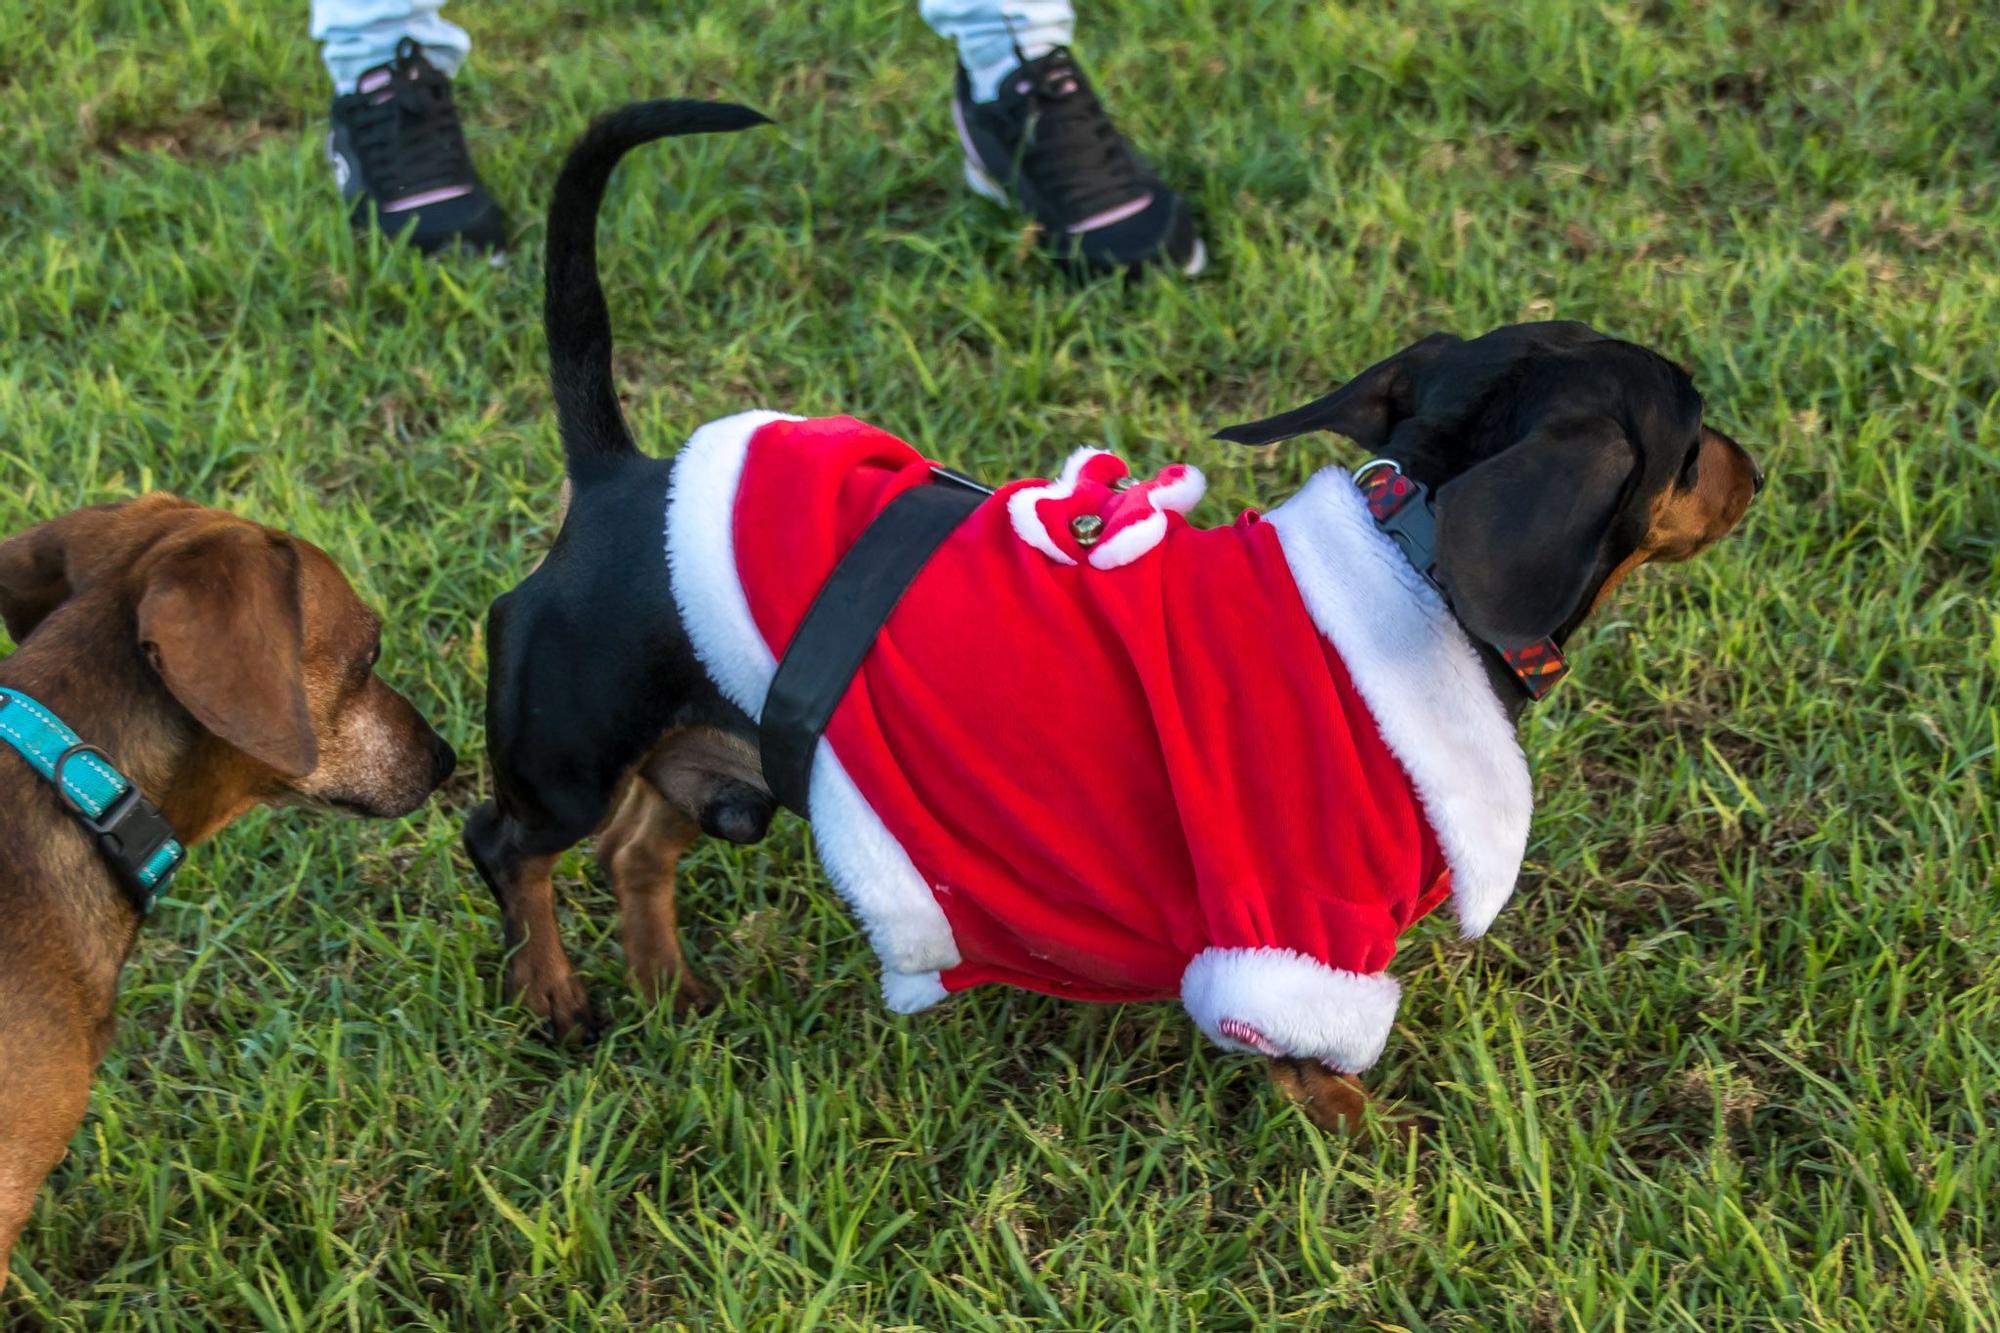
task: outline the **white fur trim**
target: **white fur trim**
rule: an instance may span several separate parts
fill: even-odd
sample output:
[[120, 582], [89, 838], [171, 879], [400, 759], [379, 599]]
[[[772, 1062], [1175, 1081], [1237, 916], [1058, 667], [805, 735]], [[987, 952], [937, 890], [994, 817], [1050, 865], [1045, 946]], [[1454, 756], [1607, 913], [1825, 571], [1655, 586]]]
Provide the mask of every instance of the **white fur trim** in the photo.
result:
[[1375, 1064], [1387, 1042], [1400, 1001], [1400, 984], [1386, 973], [1364, 974], [1333, 968], [1292, 950], [1273, 948], [1207, 949], [1193, 957], [1180, 984], [1183, 1003], [1200, 1030], [1223, 1049], [1319, 1060], [1343, 1072], [1358, 1073]]
[[1351, 478], [1329, 467], [1268, 515], [1311, 617], [1340, 655], [1382, 734], [1418, 793], [1453, 875], [1454, 906], [1465, 938], [1482, 936], [1511, 895], [1524, 853], [1532, 808], [1532, 786], [1518, 740], [1469, 639], [1438, 594], [1376, 526]]
[[1036, 487], [1022, 487], [1009, 497], [1007, 507], [1010, 524], [1018, 537], [1030, 546], [1063, 565], [1076, 565], [1076, 560], [1056, 545], [1036, 512], [1036, 506], [1044, 499], [1067, 500], [1074, 492], [1084, 466], [1093, 458], [1109, 452], [1085, 446], [1074, 450], [1055, 481]]
[[1091, 551], [1088, 560], [1092, 567], [1102, 570], [1118, 568], [1133, 562], [1159, 544], [1167, 530], [1166, 513], [1187, 514], [1206, 493], [1206, 477], [1193, 465], [1181, 464], [1182, 475], [1172, 483], [1152, 487], [1142, 492], [1152, 509], [1146, 518], [1128, 526]]
[[885, 969], [882, 974], [882, 990], [886, 1006], [892, 1012], [900, 1014], [913, 1014], [929, 1008], [947, 998], [949, 993], [944, 986], [937, 971], [912, 974]]
[[1206, 494], [1207, 483], [1205, 475], [1199, 468], [1191, 464], [1178, 464], [1183, 470], [1183, 474], [1177, 481], [1156, 487], [1147, 494], [1154, 508], [1158, 510], [1186, 514], [1192, 510]]
[[830, 743], [822, 738], [816, 750], [808, 798], [809, 816], [815, 842], [830, 877], [864, 925], [886, 972], [918, 973], [956, 967], [961, 960], [951, 928], [932, 891], [902, 847], [882, 823], [839, 762]]
[[1155, 511], [1137, 522], [1130, 524], [1091, 550], [1087, 561], [1093, 568], [1104, 570], [1120, 568], [1135, 561], [1156, 547], [1167, 531], [1167, 520], [1163, 513]]
[[760, 718], [763, 699], [775, 670], [775, 660], [757, 628], [736, 573], [733, 542], [734, 501], [751, 435], [764, 424], [802, 419], [770, 411], [749, 411], [706, 423], [694, 431], [674, 459], [666, 507], [665, 542], [671, 590], [696, 654], [724, 695], [754, 719]]
[[[767, 423], [801, 419], [769, 411], [752, 411], [713, 421], [696, 430], [675, 459], [667, 500], [665, 542], [671, 589], [696, 654], [725, 696], [757, 720], [777, 663], [757, 627], [739, 579], [733, 545], [735, 498], [751, 435]], [[808, 800], [815, 841], [834, 885], [860, 919], [888, 972], [921, 973], [955, 966], [961, 960], [950, 927], [930, 889], [902, 849], [867, 804], [824, 739], [816, 750]]]

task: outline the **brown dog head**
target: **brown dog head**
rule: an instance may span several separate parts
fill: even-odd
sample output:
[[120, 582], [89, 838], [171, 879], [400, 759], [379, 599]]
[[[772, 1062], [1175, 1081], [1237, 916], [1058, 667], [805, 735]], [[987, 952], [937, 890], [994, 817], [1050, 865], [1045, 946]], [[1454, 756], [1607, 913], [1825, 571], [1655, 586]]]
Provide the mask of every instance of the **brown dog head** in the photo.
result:
[[1220, 432], [1220, 438], [1260, 446], [1320, 428], [1348, 436], [1373, 456], [1392, 459], [1437, 496], [1436, 571], [1456, 613], [1472, 634], [1507, 649], [1572, 630], [1630, 570], [1645, 562], [1686, 560], [1737, 526], [1764, 478], [1749, 454], [1728, 436], [1703, 423], [1703, 401], [1686, 372], [1644, 347], [1604, 336], [1577, 322], [1510, 325], [1470, 341], [1440, 333], [1414, 344], [1305, 407]]
[[454, 753], [410, 703], [375, 675], [380, 625], [324, 551], [300, 539], [175, 497], [157, 494], [127, 502], [79, 510], [0, 542], [0, 616], [17, 643], [38, 632], [76, 639], [79, 651], [128, 652], [225, 756], [238, 807], [297, 797], [373, 816], [402, 816], [421, 804], [454, 767]]

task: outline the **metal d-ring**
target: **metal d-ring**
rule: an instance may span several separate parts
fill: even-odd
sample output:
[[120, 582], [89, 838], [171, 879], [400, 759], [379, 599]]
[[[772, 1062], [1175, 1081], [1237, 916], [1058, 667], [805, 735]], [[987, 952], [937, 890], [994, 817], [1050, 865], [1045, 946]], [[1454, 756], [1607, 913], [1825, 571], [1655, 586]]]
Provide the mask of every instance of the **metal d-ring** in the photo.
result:
[[73, 796], [64, 781], [65, 768], [70, 761], [83, 754], [93, 755], [103, 763], [105, 767], [115, 772], [116, 768], [109, 756], [97, 747], [86, 742], [78, 742], [63, 750], [53, 764], [50, 779], [64, 805], [74, 814], [94, 823], [103, 815], [93, 815], [82, 807], [81, 803]]

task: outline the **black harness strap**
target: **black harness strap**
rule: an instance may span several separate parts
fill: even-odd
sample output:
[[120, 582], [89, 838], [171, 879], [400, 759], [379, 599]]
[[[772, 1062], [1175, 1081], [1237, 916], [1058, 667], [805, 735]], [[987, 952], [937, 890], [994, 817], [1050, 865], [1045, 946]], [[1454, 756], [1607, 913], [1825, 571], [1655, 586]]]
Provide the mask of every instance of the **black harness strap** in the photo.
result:
[[891, 612], [936, 547], [993, 491], [948, 469], [934, 468], [930, 484], [913, 487], [887, 504], [842, 557], [819, 590], [787, 646], [766, 694], [760, 724], [760, 753], [764, 782], [777, 801], [798, 813], [805, 814], [813, 760], [820, 737]]

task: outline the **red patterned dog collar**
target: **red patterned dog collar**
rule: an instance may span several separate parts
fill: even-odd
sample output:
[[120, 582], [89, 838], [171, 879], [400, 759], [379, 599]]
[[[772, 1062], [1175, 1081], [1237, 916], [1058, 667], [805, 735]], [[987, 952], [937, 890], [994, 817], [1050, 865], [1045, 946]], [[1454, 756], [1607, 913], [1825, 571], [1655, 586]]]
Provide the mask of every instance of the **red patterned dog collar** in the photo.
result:
[[[1434, 570], [1435, 530], [1428, 489], [1403, 473], [1397, 462], [1374, 458], [1357, 469], [1352, 476], [1378, 526], [1392, 538], [1417, 570], [1436, 585]], [[1541, 700], [1569, 670], [1561, 649], [1550, 637], [1513, 649], [1494, 648], [1530, 700]]]

